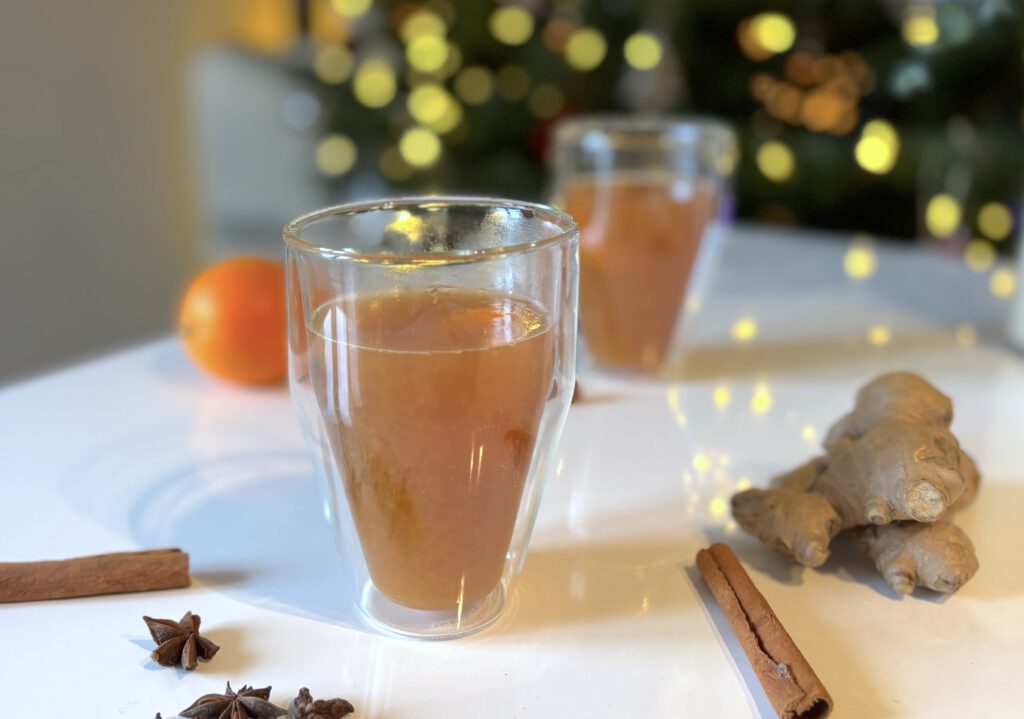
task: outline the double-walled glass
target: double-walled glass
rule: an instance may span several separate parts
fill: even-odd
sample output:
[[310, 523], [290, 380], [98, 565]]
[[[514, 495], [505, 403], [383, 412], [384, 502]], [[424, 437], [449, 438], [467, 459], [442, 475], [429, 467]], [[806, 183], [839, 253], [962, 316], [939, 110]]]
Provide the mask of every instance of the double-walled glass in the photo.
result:
[[545, 477], [549, 472], [574, 387], [577, 310], [578, 232], [572, 217], [546, 206], [503, 200], [463, 198], [422, 198], [340, 206], [306, 216], [285, 227], [289, 305], [290, 381], [295, 402], [327, 491], [327, 509], [356, 585], [359, 608], [377, 625], [413, 637], [453, 637], [479, 629], [498, 617], [511, 583], [521, 568]]
[[731, 179], [739, 156], [735, 134], [723, 123], [708, 119], [581, 116], [561, 123], [556, 132], [555, 202], [578, 220], [581, 232], [580, 309], [583, 339], [590, 359], [605, 368], [673, 373], [681, 366], [718, 252], [719, 240], [733, 214]]

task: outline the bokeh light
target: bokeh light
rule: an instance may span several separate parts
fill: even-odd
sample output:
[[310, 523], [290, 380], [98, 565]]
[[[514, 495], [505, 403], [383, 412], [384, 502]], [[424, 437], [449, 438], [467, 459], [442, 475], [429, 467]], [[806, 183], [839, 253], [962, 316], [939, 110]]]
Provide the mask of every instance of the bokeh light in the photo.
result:
[[732, 396], [729, 387], [722, 385], [718, 385], [713, 391], [713, 401], [716, 407], [723, 409], [727, 408], [731, 403]]
[[425, 9], [420, 9], [410, 14], [402, 23], [399, 34], [404, 42], [409, 43], [417, 38], [426, 36], [443, 37], [447, 32], [447, 27], [443, 18], [436, 13]]
[[352, 85], [352, 89], [357, 101], [368, 107], [375, 108], [380, 108], [389, 104], [395, 98], [397, 87], [395, 73], [391, 66], [387, 61], [380, 59], [370, 59], [361, 64], [357, 70]]
[[413, 88], [407, 99], [407, 108], [414, 119], [421, 124], [437, 132], [443, 133], [452, 130], [462, 118], [463, 113], [458, 103], [443, 86], [433, 83], [424, 83]]
[[567, 63], [574, 69], [580, 71], [589, 71], [599, 66], [605, 57], [607, 50], [607, 46], [604, 36], [597, 28], [587, 26], [577, 29], [570, 36], [566, 45], [565, 55]]
[[978, 229], [983, 235], [993, 240], [1002, 240], [1007, 238], [1013, 230], [1013, 215], [1007, 206], [999, 202], [990, 202], [983, 205], [979, 210], [977, 218]]
[[323, 82], [327, 84], [340, 84], [346, 81], [351, 75], [355, 62], [352, 53], [346, 48], [340, 46], [330, 45], [322, 48], [316, 53], [313, 66], [315, 75]]
[[403, 159], [397, 146], [388, 146], [380, 156], [378, 165], [381, 172], [386, 178], [392, 181], [399, 182], [409, 179], [413, 173], [413, 168]]
[[854, 240], [844, 255], [843, 265], [845, 274], [854, 279], [865, 279], [874, 275], [877, 270], [877, 255], [873, 246], [870, 242], [862, 240]]
[[907, 15], [902, 24], [902, 34], [904, 39], [909, 45], [917, 47], [924, 47], [932, 45], [938, 41], [940, 34], [939, 26], [936, 20], [936, 15], [934, 7], [927, 5], [912, 5], [908, 10]]
[[723, 517], [726, 513], [728, 509], [728, 504], [723, 497], [719, 496], [715, 497], [709, 502], [708, 509], [711, 516], [717, 518]]
[[331, 4], [335, 11], [344, 16], [350, 18], [355, 18], [363, 15], [372, 7], [372, 0], [331, 0]]
[[990, 277], [990, 290], [994, 296], [1003, 299], [1007, 298], [1013, 295], [1016, 289], [1017, 283], [1016, 273], [1012, 269], [1005, 267], [995, 269]]
[[972, 347], [976, 345], [978, 338], [977, 329], [971, 324], [962, 324], [955, 329], [954, 336], [956, 344], [962, 347]]
[[698, 453], [693, 458], [692, 465], [695, 470], [699, 472], [707, 472], [711, 467], [711, 460], [705, 453]]
[[475, 65], [464, 68], [455, 78], [454, 87], [457, 96], [464, 102], [471, 105], [478, 105], [483, 104], [490, 100], [495, 90], [495, 79], [493, 73], [486, 67]]
[[573, 21], [563, 17], [559, 17], [551, 20], [545, 25], [542, 36], [544, 44], [553, 52], [560, 53], [564, 52], [568, 39], [577, 26]]
[[783, 14], [775, 12], [764, 12], [751, 18], [750, 31], [755, 41], [765, 50], [771, 53], [778, 54], [788, 51], [794, 44], [796, 37], [796, 29], [791, 19]]
[[816, 441], [817, 437], [817, 430], [812, 424], [805, 424], [801, 429], [801, 436], [804, 440], [812, 443]]
[[449, 45], [444, 38], [432, 35], [422, 35], [415, 38], [406, 46], [406, 57], [409, 65], [416, 70], [427, 73], [434, 72], [441, 69], [447, 61], [449, 56]]
[[758, 324], [752, 317], [745, 317], [736, 321], [731, 328], [731, 335], [734, 340], [741, 343], [750, 341], [754, 339], [758, 332]]
[[771, 409], [774, 402], [772, 394], [768, 385], [764, 384], [760, 384], [755, 389], [750, 402], [750, 409], [755, 414], [767, 414]]
[[867, 332], [867, 340], [869, 344], [878, 347], [883, 347], [889, 345], [892, 339], [892, 332], [890, 328], [883, 324], [877, 324], [870, 327]]
[[897, 159], [900, 147], [898, 134], [892, 124], [885, 120], [877, 119], [866, 123], [862, 131], [861, 137], [855, 147], [855, 157], [857, 162], [863, 169], [876, 174], [885, 174], [892, 170]]
[[506, 5], [497, 8], [490, 14], [489, 27], [491, 33], [496, 39], [505, 44], [514, 46], [526, 43], [533, 34], [535, 21], [532, 14], [518, 5]]
[[315, 152], [315, 161], [318, 168], [324, 175], [335, 177], [347, 173], [355, 164], [358, 157], [358, 151], [354, 142], [348, 137], [342, 134], [333, 134], [324, 138], [318, 145]]
[[416, 127], [406, 130], [402, 135], [399, 142], [399, 150], [402, 158], [411, 166], [417, 168], [424, 168], [432, 166], [439, 160], [442, 148], [440, 140], [434, 132], [424, 127]]
[[624, 55], [628, 64], [639, 70], [649, 70], [655, 67], [660, 63], [663, 53], [662, 44], [654, 34], [647, 32], [637, 32], [627, 38], [624, 45]]
[[990, 269], [995, 264], [996, 258], [996, 253], [995, 249], [991, 243], [985, 240], [979, 239], [975, 239], [968, 243], [964, 249], [964, 263], [972, 270], [978, 272], [984, 272]]
[[763, 143], [758, 149], [755, 156], [756, 164], [764, 176], [775, 182], [783, 182], [787, 180], [793, 175], [795, 168], [795, 157], [789, 147], [783, 142], [774, 140]]
[[951, 195], [944, 193], [940, 193], [931, 198], [927, 204], [925, 211], [925, 225], [929, 233], [938, 238], [946, 238], [955, 233], [961, 223], [961, 207], [958, 201]]

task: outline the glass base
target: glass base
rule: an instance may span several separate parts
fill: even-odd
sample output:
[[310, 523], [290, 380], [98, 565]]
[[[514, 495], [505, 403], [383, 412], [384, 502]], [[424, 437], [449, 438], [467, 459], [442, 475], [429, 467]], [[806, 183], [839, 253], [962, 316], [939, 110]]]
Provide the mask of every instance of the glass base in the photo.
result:
[[361, 594], [359, 608], [371, 625], [384, 631], [408, 637], [441, 640], [462, 637], [480, 630], [492, 624], [500, 615], [505, 605], [505, 592], [501, 583], [489, 594], [471, 607], [452, 610], [421, 610], [400, 605], [385, 596], [368, 580]]

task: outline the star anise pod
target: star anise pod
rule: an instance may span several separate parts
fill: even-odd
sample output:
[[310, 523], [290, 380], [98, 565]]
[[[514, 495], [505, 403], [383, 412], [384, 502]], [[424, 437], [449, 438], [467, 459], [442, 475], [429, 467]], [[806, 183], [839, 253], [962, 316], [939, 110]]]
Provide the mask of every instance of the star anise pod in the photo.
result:
[[245, 685], [236, 693], [232, 689], [228, 681], [225, 694], [210, 694], [202, 696], [186, 709], [180, 712], [180, 716], [192, 719], [271, 719], [285, 715], [287, 711], [268, 701], [271, 689], [270, 685], [259, 690]]
[[155, 619], [147, 616], [143, 617], [154, 641], [159, 645], [151, 654], [151, 659], [162, 666], [174, 666], [179, 664], [185, 669], [190, 671], [196, 668], [199, 660], [208, 661], [219, 651], [219, 645], [199, 635], [200, 617], [187, 611], [179, 622], [167, 619]]
[[339, 719], [346, 716], [354, 711], [353, 705], [345, 699], [318, 700], [314, 701], [308, 689], [304, 687], [300, 690], [298, 695], [293, 701], [291, 707], [292, 713], [296, 719]]

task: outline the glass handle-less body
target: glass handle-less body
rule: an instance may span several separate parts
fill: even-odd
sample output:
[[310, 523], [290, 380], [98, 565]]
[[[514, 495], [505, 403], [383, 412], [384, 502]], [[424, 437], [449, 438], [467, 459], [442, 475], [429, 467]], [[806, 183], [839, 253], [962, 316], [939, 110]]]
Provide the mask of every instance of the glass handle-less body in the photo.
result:
[[286, 228], [292, 390], [309, 442], [327, 487], [330, 514], [358, 589], [360, 609], [379, 626], [414, 637], [451, 637], [479, 629], [498, 616], [509, 588], [522, 563], [544, 480], [570, 403], [574, 380], [578, 234], [570, 216], [540, 205], [492, 200], [431, 198], [338, 207], [303, 218]]
[[590, 358], [605, 368], [671, 373], [680, 366], [717, 256], [719, 238], [733, 215], [731, 179], [739, 155], [734, 133], [718, 121], [600, 116], [581, 116], [560, 124], [556, 138], [555, 179], [556, 202], [579, 221], [581, 232], [580, 309], [583, 338]]

